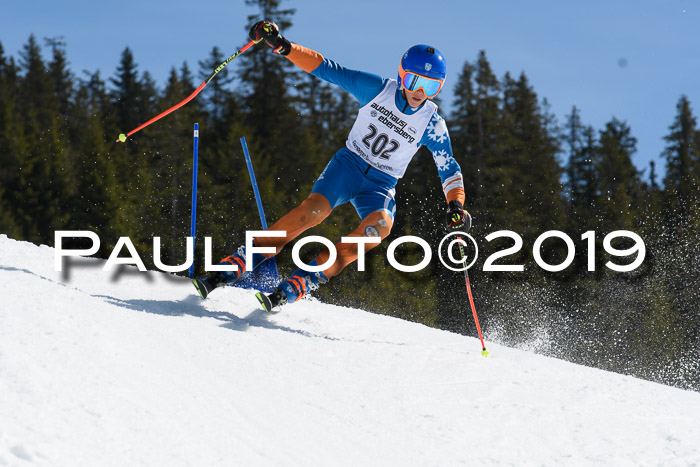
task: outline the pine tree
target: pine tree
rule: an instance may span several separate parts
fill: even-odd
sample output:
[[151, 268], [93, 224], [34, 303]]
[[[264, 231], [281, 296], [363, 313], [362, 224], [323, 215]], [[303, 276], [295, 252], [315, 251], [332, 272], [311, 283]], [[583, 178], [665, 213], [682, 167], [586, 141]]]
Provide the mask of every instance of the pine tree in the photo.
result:
[[[115, 145], [111, 152], [118, 174], [117, 181], [120, 186], [119, 192], [123, 197], [119, 202], [119, 225], [124, 226], [137, 248], [146, 249], [151, 243], [152, 237], [156, 236], [160, 226], [162, 206], [157, 200], [155, 182], [159, 176], [158, 172], [151, 167], [151, 159], [158, 156], [159, 148], [158, 134], [167, 130], [169, 120], [163, 119], [134, 135], [127, 143]], [[116, 75], [110, 81], [114, 87], [109, 93], [115, 113], [119, 132], [126, 132], [135, 128], [164, 109], [160, 109], [158, 89], [155, 82], [147, 70], [140, 75], [131, 50], [127, 47], [122, 53]]]
[[584, 126], [581, 120], [579, 109], [574, 106], [571, 113], [567, 117], [562, 141], [568, 150], [568, 159], [566, 171], [567, 178], [565, 186], [568, 209], [568, 227], [571, 234], [578, 236], [593, 227], [591, 221], [595, 216], [595, 204], [598, 194], [598, 176], [594, 162], [596, 141], [594, 129], [589, 126]]
[[673, 123], [669, 128], [670, 132], [665, 138], [667, 145], [663, 153], [667, 163], [664, 181], [668, 211], [676, 222], [682, 220], [687, 222], [693, 219], [698, 219], [698, 207], [700, 187], [700, 134], [697, 128], [697, 122], [686, 96], [682, 96], [677, 103], [677, 114]]
[[453, 111], [449, 120], [450, 132], [455, 156], [460, 164], [464, 175], [466, 202], [468, 208], [473, 217], [475, 228], [485, 228], [496, 225], [500, 228], [505, 228], [502, 222], [508, 216], [497, 211], [504, 211], [508, 201], [502, 192], [509, 182], [508, 162], [503, 152], [505, 136], [501, 113], [503, 103], [501, 84], [494, 74], [484, 51], [481, 51], [475, 63], [465, 63], [457, 83]]
[[[208, 115], [206, 125], [210, 130], [213, 137], [221, 136], [220, 133], [223, 133], [227, 124], [238, 112], [238, 105], [230, 88], [231, 83], [236, 79], [231, 72], [233, 63], [219, 71], [215, 78], [206, 87], [206, 92], [201, 96], [203, 110], [204, 108]], [[218, 47], [214, 46], [211, 51], [209, 57], [205, 60], [199, 61], [200, 70], [199, 75], [202, 79], [206, 79], [214, 69], [216, 69], [226, 58]]]
[[463, 172], [467, 206], [470, 206], [474, 199], [480, 196], [483, 183], [481, 179], [483, 168], [483, 154], [476, 150], [478, 141], [478, 124], [476, 108], [476, 97], [473, 80], [475, 68], [471, 63], [465, 62], [457, 81], [452, 113], [449, 120], [449, 126], [452, 143], [453, 151], [459, 162]]
[[17, 91], [18, 71], [13, 58], [7, 59], [4, 54], [4, 50], [0, 42], [0, 231], [15, 238], [21, 237], [21, 229], [17, 217], [17, 201], [20, 188], [18, 180], [19, 175], [22, 132], [18, 124], [19, 118], [17, 111], [18, 104], [16, 95]]
[[640, 207], [639, 202], [642, 196], [642, 184], [638, 171], [633, 164], [631, 157], [636, 151], [636, 139], [632, 136], [630, 127], [626, 123], [613, 118], [600, 133], [596, 164], [600, 178], [600, 184], [601, 196], [599, 205], [600, 221], [605, 232], [622, 229], [634, 230]]
[[51, 48], [52, 58], [48, 63], [47, 72], [53, 88], [53, 96], [56, 108], [52, 109], [55, 113], [54, 119], [56, 127], [55, 131], [56, 149], [56, 159], [57, 175], [63, 179], [64, 189], [61, 197], [58, 201], [62, 222], [68, 222], [73, 214], [73, 207], [69, 200], [75, 195], [79, 181], [75, 172], [76, 160], [76, 155], [67, 137], [69, 133], [71, 108], [73, 104], [72, 100], [74, 91], [73, 87], [74, 77], [68, 66], [68, 61], [65, 49], [66, 45], [61, 36], [57, 38], [45, 38], [45, 43]]
[[[138, 109], [141, 114], [140, 123], [165, 110], [160, 102], [159, 90], [155, 81], [148, 70], [143, 72], [140, 82], [141, 95], [139, 100], [141, 104]], [[167, 120], [163, 122], [158, 122], [157, 126], [151, 127], [142, 131], [156, 130], [164, 128], [167, 124]]]
[[516, 82], [507, 73], [504, 82], [504, 126], [508, 134], [503, 172], [508, 173], [510, 183], [503, 193], [508, 193], [510, 222], [519, 225], [518, 232], [528, 240], [534, 240], [541, 232], [562, 227], [561, 170], [557, 157], [559, 150], [558, 135], [548, 128], [548, 114], [544, 113], [537, 101], [537, 97], [523, 72]]
[[[189, 234], [189, 229], [192, 170], [192, 139], [193, 123], [201, 119], [200, 103], [192, 102], [187, 106], [168, 116], [168, 120], [156, 129], [157, 139], [157, 149], [148, 155], [148, 164], [150, 171], [158, 174], [153, 179], [151, 202], [159, 207], [158, 227], [153, 230], [162, 238], [162, 260], [180, 264], [185, 260], [185, 239]], [[180, 74], [172, 67], [162, 98], [159, 102], [160, 107], [169, 108], [186, 98], [193, 90], [192, 78], [186, 62], [181, 68]]]
[[68, 62], [65, 50], [66, 44], [61, 36], [56, 38], [44, 38], [46, 45], [50, 47], [52, 52], [52, 59], [48, 65], [48, 71], [53, 87], [53, 94], [58, 102], [58, 116], [65, 121], [70, 110], [71, 101], [71, 97], [73, 93], [73, 82], [74, 78], [68, 67]]
[[35, 242], [49, 243], [53, 238], [53, 231], [62, 227], [68, 220], [67, 214], [61, 204], [70, 194], [68, 172], [64, 157], [64, 143], [60, 138], [57, 118], [59, 106], [58, 99], [54, 96], [52, 83], [35, 37], [31, 35], [20, 56], [20, 68], [23, 72], [18, 89], [19, 97], [23, 105], [23, 122], [24, 134], [27, 145], [26, 150], [21, 156], [20, 168], [22, 174], [19, 179], [23, 195], [22, 212], [19, 220], [23, 225], [24, 237]]
[[[289, 119], [294, 118], [292, 112], [292, 101], [288, 89], [292, 81], [296, 81], [296, 70], [293, 64], [279, 55], [273, 54], [270, 48], [264, 45], [253, 49], [240, 57], [242, 82], [245, 88], [243, 100], [248, 111], [248, 118], [254, 126], [254, 133], [251, 138], [259, 139], [270, 152], [287, 149], [281, 144], [284, 139], [285, 130], [290, 129]], [[283, 34], [291, 27], [291, 17], [295, 10], [281, 10], [279, 7], [281, 0], [246, 0], [247, 5], [260, 8], [260, 15], [250, 15], [248, 28], [261, 19], [273, 19], [280, 28]]]
[[91, 230], [99, 233], [103, 247], [103, 254], [111, 249], [119, 237], [128, 234], [128, 230], [120, 226], [119, 203], [122, 197], [116, 178], [117, 169], [110, 153], [111, 143], [107, 141], [115, 134], [116, 128], [110, 117], [111, 106], [104, 82], [100, 77], [99, 72], [89, 74], [87, 80], [80, 80], [73, 95], [74, 103], [70, 114], [71, 130], [71, 143], [75, 156], [75, 166], [74, 171], [77, 178], [77, 187], [75, 195], [70, 199], [71, 213], [71, 221], [67, 228], [79, 230]]
[[700, 269], [700, 257], [697, 246], [700, 241], [700, 198], [698, 187], [700, 180], [700, 132], [697, 128], [697, 122], [686, 96], [682, 96], [677, 103], [677, 113], [673, 123], [669, 128], [670, 132], [665, 138], [667, 145], [663, 154], [667, 161], [664, 193], [664, 221], [661, 232], [666, 233], [658, 261], [664, 265], [664, 276], [670, 278], [671, 309], [685, 317], [684, 326], [686, 333], [685, 348], [697, 348], [697, 344], [700, 340], [700, 315], [697, 304], [700, 299], [700, 280], [697, 275], [691, 272]]
[[[507, 163], [504, 159], [502, 151], [504, 136], [500, 118], [502, 102], [501, 91], [501, 85], [494, 73], [484, 51], [481, 51], [475, 65], [476, 99], [474, 109], [475, 125], [475, 143], [472, 148], [472, 156], [480, 173], [479, 177], [481, 181], [477, 189], [478, 194], [475, 198], [475, 205], [476, 216], [480, 216], [482, 224], [494, 224], [502, 220], [504, 216], [497, 216], [495, 212], [497, 208], [492, 203], [496, 202], [500, 204], [506, 201], [503, 196], [503, 190], [509, 180], [507, 175], [502, 172], [507, 169]], [[480, 206], [485, 208], [481, 213]]]
[[114, 88], [111, 94], [116, 112], [118, 126], [125, 132], [135, 128], [145, 120], [144, 106], [143, 102], [144, 94], [143, 84], [139, 78], [138, 67], [134, 60], [133, 54], [130, 48], [126, 47], [122, 52], [120, 61], [115, 78], [109, 78]]
[[[213, 237], [220, 255], [228, 255], [243, 242], [244, 231], [248, 227], [258, 229], [260, 225], [240, 141], [241, 137], [246, 137], [260, 185], [265, 185], [264, 174], [260, 169], [262, 161], [267, 156], [259, 151], [257, 144], [263, 142], [251, 136], [254, 132], [248, 122], [248, 117], [243, 100], [245, 92], [241, 86], [234, 88], [233, 83], [238, 81], [243, 61], [241, 56], [217, 74], [216, 78], [209, 83], [202, 96], [203, 120], [200, 130], [199, 195], [202, 209], [198, 208], [198, 229]], [[199, 62], [199, 76], [204, 79], [227, 58], [214, 46], [207, 59]], [[265, 211], [270, 220], [269, 198], [264, 192]]]

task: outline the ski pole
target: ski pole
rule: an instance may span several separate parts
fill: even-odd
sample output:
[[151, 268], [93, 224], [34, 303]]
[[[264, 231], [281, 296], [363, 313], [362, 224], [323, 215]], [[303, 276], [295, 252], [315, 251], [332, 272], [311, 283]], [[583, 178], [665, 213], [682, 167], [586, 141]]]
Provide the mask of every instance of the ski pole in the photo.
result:
[[486, 357], [490, 353], [486, 350], [478, 318], [473, 299], [468, 271], [468, 268], [466, 268], [466, 255], [464, 251], [464, 242], [461, 237], [457, 237], [458, 241], [459, 249], [464, 266], [465, 264], [464, 274], [466, 287], [471, 308], [482, 347], [482, 351], [481, 354]]
[[182, 101], [129, 132], [125, 134], [120, 134], [116, 142], [125, 142], [126, 138], [137, 132], [158, 120], [178, 109], [186, 104], [196, 97], [209, 82], [225, 67], [234, 59], [255, 44], [256, 42], [251, 40], [243, 47], [232, 55], [218, 66], [199, 86], [192, 94]]

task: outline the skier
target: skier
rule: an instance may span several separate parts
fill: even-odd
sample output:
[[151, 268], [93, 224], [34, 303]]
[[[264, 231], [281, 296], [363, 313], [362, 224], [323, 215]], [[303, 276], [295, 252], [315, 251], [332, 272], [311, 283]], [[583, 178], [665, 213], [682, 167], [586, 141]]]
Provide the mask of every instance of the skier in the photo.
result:
[[[257, 237], [254, 242], [255, 247], [275, 247], [276, 254], [252, 254], [253, 269], [267, 259], [280, 252], [287, 243], [324, 220], [334, 208], [349, 201], [353, 204], [361, 220], [360, 225], [349, 237], [378, 237], [383, 240], [390, 232], [395, 214], [395, 186], [420, 146], [424, 145], [432, 152], [447, 201], [447, 228], [454, 230], [469, 230], [472, 218], [463, 208], [465, 195], [460, 167], [454, 158], [445, 122], [437, 111], [437, 105], [429, 100], [440, 92], [446, 77], [446, 61], [438, 49], [425, 45], [412, 46], [399, 61], [398, 80], [385, 79], [373, 74], [347, 69], [317, 52], [289, 41], [283, 37], [274, 21], [259, 21], [250, 28], [249, 38], [257, 42], [264, 41], [277, 54], [284, 56], [304, 71], [341, 87], [357, 98], [361, 106], [345, 146], [335, 154], [315, 183], [307, 199], [271, 226], [269, 230], [286, 231], [286, 237]], [[325, 283], [358, 257], [358, 245], [354, 243], [338, 243], [336, 262], [321, 272], [314, 272], [298, 269], [269, 295], [257, 294], [262, 307], [268, 312], [279, 305], [297, 301], [310, 291]], [[245, 246], [241, 246], [237, 252], [222, 260], [219, 264], [239, 266], [237, 271], [217, 272], [207, 277], [193, 281], [203, 299], [216, 287], [236, 282], [246, 273]], [[315, 267], [326, 262], [330, 253], [326, 248], [309, 265]], [[366, 244], [367, 251], [379, 243]]]

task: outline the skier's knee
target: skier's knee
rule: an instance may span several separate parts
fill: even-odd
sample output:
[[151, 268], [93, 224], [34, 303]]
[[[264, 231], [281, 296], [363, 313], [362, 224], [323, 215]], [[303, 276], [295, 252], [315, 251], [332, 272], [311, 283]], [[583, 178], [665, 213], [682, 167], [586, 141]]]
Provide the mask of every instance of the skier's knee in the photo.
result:
[[391, 230], [393, 223], [391, 218], [386, 211], [375, 211], [364, 218], [358, 229], [349, 236], [380, 237], [382, 240], [388, 236]]
[[303, 223], [306, 223], [310, 225], [316, 225], [323, 221], [331, 213], [331, 207], [329, 201], [322, 195], [317, 193], [313, 193], [303, 201], [299, 207], [301, 219], [299, 220]]
[[[384, 211], [375, 211], [364, 218], [356, 230], [349, 235], [349, 237], [378, 237], [382, 240], [388, 236], [391, 230], [392, 224], [392, 220], [388, 213]], [[330, 278], [336, 275], [349, 264], [357, 260], [359, 253], [359, 247], [357, 243], [351, 242], [341, 242], [335, 245], [337, 256], [335, 263], [323, 272]], [[329, 257], [329, 250], [324, 250], [317, 258], [318, 264], [322, 264], [326, 262]], [[371, 242], [362, 246], [365, 253], [379, 244], [379, 242]]]

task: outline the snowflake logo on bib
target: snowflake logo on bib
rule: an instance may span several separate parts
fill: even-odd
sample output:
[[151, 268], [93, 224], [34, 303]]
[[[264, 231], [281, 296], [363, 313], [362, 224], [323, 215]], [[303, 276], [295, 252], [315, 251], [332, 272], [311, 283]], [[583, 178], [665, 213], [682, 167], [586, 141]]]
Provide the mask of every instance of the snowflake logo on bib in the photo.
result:
[[433, 153], [433, 157], [436, 164], [440, 172], [446, 171], [453, 162], [453, 158], [449, 155], [447, 151], [443, 150], [439, 150]]
[[428, 133], [428, 137], [434, 141], [439, 143], [443, 143], [447, 139], [448, 135], [447, 131], [447, 127], [443, 119], [439, 117], [433, 117], [427, 127]]

